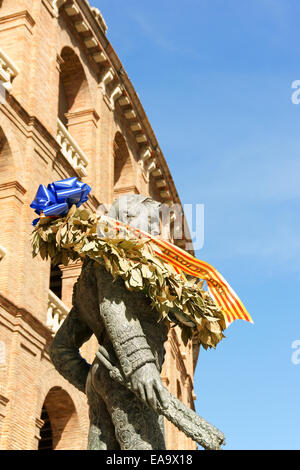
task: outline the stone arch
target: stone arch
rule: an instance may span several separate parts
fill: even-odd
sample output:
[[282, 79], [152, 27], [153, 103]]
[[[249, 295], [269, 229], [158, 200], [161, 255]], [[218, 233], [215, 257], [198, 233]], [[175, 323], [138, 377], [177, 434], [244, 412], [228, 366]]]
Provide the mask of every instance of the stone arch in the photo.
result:
[[[83, 437], [81, 432], [78, 414], [73, 401], [71, 397], [64, 389], [59, 386], [53, 386], [48, 392], [44, 401], [41, 412], [40, 417], [45, 421], [40, 431], [41, 438], [42, 440], [46, 430], [42, 428], [45, 426], [47, 427], [47, 433], [46, 437], [52, 450], [65, 450], [80, 449], [82, 444]], [[43, 442], [40, 441], [39, 448], [43, 448]]]
[[91, 96], [88, 81], [84, 69], [78, 56], [72, 48], [66, 45], [62, 50], [60, 56], [62, 60], [60, 68], [59, 86], [58, 105], [58, 117], [65, 126], [68, 127], [69, 121], [68, 115], [78, 112], [79, 110], [86, 109], [91, 107]]
[[[47, 405], [47, 398], [51, 391], [55, 393], [58, 400], [54, 405], [58, 405], [58, 401], [65, 403], [66, 413], [70, 417], [70, 422], [74, 428], [74, 433], [70, 435], [71, 424], [64, 428], [62, 439], [54, 449], [62, 449], [66, 445], [71, 445], [70, 449], [78, 450], [82, 450], [86, 449], [89, 424], [88, 415], [88, 410], [86, 396], [82, 393], [77, 393], [73, 386], [65, 380], [62, 376], [58, 374], [53, 366], [40, 376], [38, 390], [39, 388], [38, 399], [36, 405], [36, 419], [38, 423], [41, 419], [43, 408], [47, 410], [50, 423], [58, 416], [49, 409], [49, 401], [51, 406], [51, 404], [54, 393], [50, 395], [51, 400], [48, 400], [48, 409], [44, 406]], [[53, 436], [54, 444], [55, 444], [58, 434]], [[37, 433], [41, 434], [41, 428]], [[72, 436], [72, 442], [70, 442], [70, 436]], [[59, 409], [63, 412], [63, 407]]]
[[117, 197], [120, 195], [132, 193], [138, 193], [135, 183], [135, 173], [133, 165], [126, 142], [124, 136], [118, 131], [115, 136], [114, 141], [113, 147], [114, 151], [114, 196]]

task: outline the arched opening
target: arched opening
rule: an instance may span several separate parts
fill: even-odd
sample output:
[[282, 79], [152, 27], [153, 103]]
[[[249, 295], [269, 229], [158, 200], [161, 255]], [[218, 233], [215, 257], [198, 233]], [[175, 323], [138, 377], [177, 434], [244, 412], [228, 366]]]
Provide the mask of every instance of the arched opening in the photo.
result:
[[85, 109], [89, 107], [90, 101], [89, 87], [84, 70], [78, 57], [72, 49], [68, 47], [64, 47], [61, 53], [62, 62], [59, 80], [59, 92], [58, 115], [61, 122], [68, 128], [69, 122], [69, 118], [68, 114], [73, 113], [81, 109]]
[[74, 404], [69, 394], [60, 387], [52, 387], [48, 393], [44, 402], [41, 413], [41, 418], [44, 422], [40, 432], [39, 450], [79, 450], [82, 446], [82, 439], [78, 417]]
[[135, 177], [134, 170], [129, 153], [126, 142], [124, 138], [120, 132], [117, 132], [115, 136], [114, 143], [114, 196], [117, 197], [124, 194], [135, 193], [139, 193], [135, 185]]
[[61, 299], [62, 297], [62, 272], [58, 265], [54, 266], [51, 265], [50, 272], [50, 280], [49, 287], [50, 289], [57, 297]]
[[88, 81], [82, 64], [77, 54], [69, 47], [63, 47], [60, 57], [60, 68], [58, 98], [58, 109], [57, 140], [61, 147], [60, 152], [74, 169], [80, 177], [88, 175], [86, 169], [88, 162], [88, 153], [86, 156], [86, 151], [91, 152], [91, 140], [93, 136], [91, 129], [94, 126], [93, 121], [94, 111], [92, 108], [92, 103]]
[[38, 450], [53, 450], [53, 445], [52, 430], [50, 421], [48, 413], [46, 408], [43, 406], [41, 415], [41, 419], [44, 423], [40, 431], [40, 439], [38, 447]]

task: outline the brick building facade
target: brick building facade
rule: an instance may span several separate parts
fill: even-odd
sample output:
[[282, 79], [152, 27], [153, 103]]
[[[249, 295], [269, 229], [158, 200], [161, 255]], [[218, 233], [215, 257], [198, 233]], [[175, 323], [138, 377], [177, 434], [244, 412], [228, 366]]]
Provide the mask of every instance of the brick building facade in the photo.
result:
[[[51, 270], [50, 263], [37, 258], [32, 260], [30, 238], [33, 213], [29, 206], [35, 195], [38, 185], [74, 176], [89, 184], [92, 190], [87, 206], [94, 211], [103, 202], [110, 203], [121, 194], [136, 193], [148, 195], [161, 202], [180, 203], [170, 172], [140, 101], [120, 61], [106, 35], [106, 24], [99, 10], [90, 7], [87, 0], [0, 0], [0, 209], [2, 229], [0, 233], [0, 449], [86, 449], [88, 427], [88, 413], [85, 396], [66, 381], [56, 372], [49, 358], [49, 347], [53, 335], [70, 308], [73, 285], [81, 271], [79, 263]], [[166, 346], [167, 354], [161, 377], [171, 391], [190, 407], [194, 408], [193, 373], [197, 352], [191, 343], [184, 347], [177, 330], [172, 328]], [[170, 424], [166, 423], [167, 449], [195, 449], [196, 445]], [[95, 340], [91, 339], [81, 350], [82, 355], [91, 363], [96, 347]], [[180, 240], [181, 246], [185, 247], [185, 240]]]

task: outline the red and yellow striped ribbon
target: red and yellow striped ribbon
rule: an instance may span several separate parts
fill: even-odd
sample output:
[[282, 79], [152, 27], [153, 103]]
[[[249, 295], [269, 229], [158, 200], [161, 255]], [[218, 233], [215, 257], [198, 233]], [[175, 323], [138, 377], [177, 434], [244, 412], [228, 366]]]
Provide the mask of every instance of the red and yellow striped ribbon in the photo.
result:
[[160, 258], [171, 264], [178, 273], [183, 272], [206, 281], [208, 289], [216, 304], [223, 312], [227, 326], [235, 320], [240, 319], [253, 323], [253, 321], [242, 302], [235, 292], [224, 278], [214, 267], [207, 263], [197, 259], [187, 252], [167, 241], [154, 237], [147, 233], [105, 216], [101, 216], [100, 222], [104, 222], [109, 224], [111, 228], [118, 230], [122, 227], [125, 232], [134, 234], [137, 238], [144, 237], [151, 240], [155, 254]]

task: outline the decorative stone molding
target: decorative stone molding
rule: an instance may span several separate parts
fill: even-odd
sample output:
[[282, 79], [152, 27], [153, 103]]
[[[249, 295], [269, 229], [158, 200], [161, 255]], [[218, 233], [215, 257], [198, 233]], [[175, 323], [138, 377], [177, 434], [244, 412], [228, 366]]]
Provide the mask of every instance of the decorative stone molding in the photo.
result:
[[123, 94], [123, 90], [119, 84], [112, 92], [111, 96], [110, 98], [112, 107], [114, 107], [114, 104], [117, 99]]
[[[94, 7], [90, 7], [91, 10], [98, 24], [102, 30], [105, 35], [106, 33], [108, 28], [103, 16], [98, 8]], [[78, 8], [74, 3], [69, 3], [69, 1], [65, 7], [65, 9], [66, 13], [70, 16], [74, 16], [79, 14], [80, 12]], [[53, 7], [57, 10], [68, 0], [52, 0]], [[89, 4], [88, 0], [86, 3]]]
[[89, 27], [85, 21], [81, 20], [80, 20], [76, 22], [75, 21], [75, 26], [76, 30], [80, 33], [89, 31]]
[[150, 160], [146, 170], [147, 172], [147, 176], [149, 176], [156, 168], [156, 163], [154, 159], [153, 159], [151, 160]]
[[[130, 126], [132, 131], [141, 131], [142, 129], [142, 127], [140, 123], [138, 122], [135, 123]], [[119, 104], [120, 102], [122, 100], [119, 100]]]
[[2, 82], [2, 84], [6, 90], [10, 91], [12, 88], [12, 82], [15, 77], [19, 74], [19, 70], [18, 68], [9, 58], [4, 52], [4, 51], [0, 49], [0, 79]]
[[134, 194], [139, 194], [139, 190], [138, 189], [135, 185], [130, 185], [132, 186], [129, 186], [117, 188], [114, 189], [114, 198], [121, 196], [121, 195], [133, 193]]
[[122, 106], [130, 105], [130, 101], [128, 97], [126, 96], [124, 96], [118, 100], [119, 105]]
[[124, 113], [126, 119], [130, 120], [131, 119], [136, 118], [136, 114], [134, 110], [132, 109], [129, 110]]
[[141, 160], [144, 162], [149, 158], [152, 156], [152, 152], [150, 147], [147, 147], [147, 148], [143, 150], [140, 156]]
[[1, 199], [12, 197], [16, 198], [21, 204], [24, 204], [24, 200], [23, 197], [26, 192], [26, 189], [17, 181], [9, 181], [11, 182], [1, 183], [0, 186]]
[[166, 187], [167, 185], [166, 181], [163, 179], [161, 179], [156, 182], [156, 186], [159, 188]]
[[[69, 17], [70, 16], [74, 16], [79, 14], [79, 10], [77, 6], [73, 3], [65, 6], [65, 10]], [[62, 0], [61, 3], [65, 3], [66, 0]]]
[[157, 168], [153, 173], [153, 176], [158, 177], [162, 176], [162, 172], [161, 169]]
[[[156, 168], [156, 162], [154, 158], [152, 158], [148, 160], [152, 155], [152, 153], [150, 147], [146, 148], [148, 149], [145, 149], [141, 156], [141, 158], [138, 162], [138, 163], [141, 168], [143, 176], [146, 182], [149, 183], [150, 175]], [[145, 166], [145, 161], [149, 162], [147, 166]]]
[[61, 147], [61, 153], [80, 176], [87, 176], [86, 168], [89, 162], [87, 158], [83, 152], [79, 147], [66, 128], [58, 118], [57, 123], [57, 141]]
[[83, 124], [81, 123], [92, 121], [96, 127], [100, 117], [94, 108], [89, 108], [85, 109], [81, 109], [78, 111], [66, 113], [65, 114], [66, 120], [67, 118], [69, 128], [75, 124], [76, 125]]
[[110, 67], [106, 72], [102, 80], [102, 82], [103, 82], [105, 86], [109, 83], [114, 79], [114, 72], [112, 68]]
[[99, 9], [95, 7], [91, 7], [91, 9], [100, 27], [104, 33], [105, 35], [106, 33], [108, 28], [106, 23]]
[[138, 134], [136, 137], [136, 141], [139, 143], [143, 143], [147, 142], [147, 138], [145, 134]]
[[140, 155], [140, 159], [138, 162], [139, 165], [142, 171], [143, 176], [145, 181], [148, 183], [149, 183], [149, 174], [147, 170], [145, 168], [145, 164], [146, 160], [152, 157], [152, 151], [150, 147], [145, 147], [147, 148], [144, 148]]
[[[113, 81], [114, 77], [115, 77], [115, 73], [112, 67], [109, 67], [105, 72], [101, 82], [100, 86], [104, 95], [107, 95], [107, 91], [106, 89], [108, 84]], [[111, 105], [111, 100], [109, 100], [109, 101]]]
[[[98, 63], [106, 62], [108, 60], [106, 54], [102, 51], [97, 39], [93, 31], [90, 26], [90, 24], [81, 17], [81, 19], [77, 21], [77, 15], [80, 15], [80, 11], [78, 7], [75, 3], [66, 2], [66, 0], [53, 0], [54, 8], [58, 13], [58, 9], [65, 3], [64, 9], [67, 15], [73, 20], [74, 16], [74, 26], [78, 33], [80, 34], [84, 33], [83, 41], [85, 45], [88, 49], [99, 49], [92, 54], [92, 55], [95, 62]], [[107, 26], [101, 13], [97, 8], [90, 7], [91, 11], [95, 18], [98, 24], [105, 34], [107, 30]], [[91, 34], [88, 37], [87, 33]]]
[[169, 190], [164, 190], [166, 191], [162, 191], [161, 190], [160, 195], [163, 199], [169, 199], [171, 196]]
[[[5, 248], [0, 245], [0, 261], [4, 258], [7, 252]], [[1, 347], [0, 349], [1, 351]]]
[[28, 10], [21, 10], [23, 11], [19, 11], [3, 16], [0, 17], [0, 25], [5, 25], [3, 31], [8, 28], [12, 28], [23, 27], [23, 26], [27, 29], [30, 34], [32, 34], [33, 27], [35, 26], [35, 21], [31, 15]]
[[92, 36], [84, 40], [85, 46], [88, 48], [92, 48], [97, 47], [98, 44], [96, 39]]
[[63, 302], [50, 290], [48, 292], [48, 301], [47, 320], [46, 325], [52, 332], [54, 334], [56, 333], [69, 312], [69, 310]]
[[43, 5], [45, 6], [52, 16], [57, 16], [58, 14], [57, 0], [42, 0]]
[[107, 59], [106, 55], [102, 52], [98, 52], [94, 54], [93, 53], [93, 58], [95, 61], [95, 62], [99, 63], [107, 61]]

